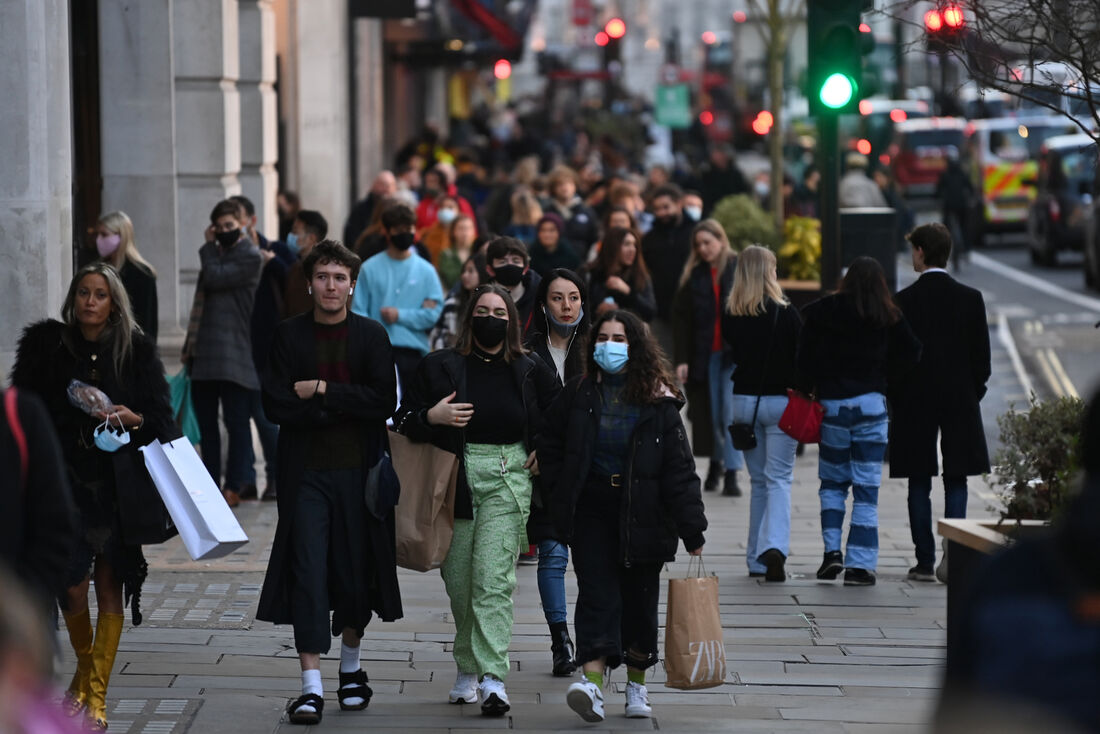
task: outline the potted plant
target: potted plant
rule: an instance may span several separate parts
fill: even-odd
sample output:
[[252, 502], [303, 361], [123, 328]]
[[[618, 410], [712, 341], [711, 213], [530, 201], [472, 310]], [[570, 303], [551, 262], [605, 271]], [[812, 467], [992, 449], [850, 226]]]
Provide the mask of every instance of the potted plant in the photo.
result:
[[757, 244], [775, 250], [779, 243], [779, 237], [772, 219], [748, 194], [738, 194], [725, 197], [716, 204], [711, 215], [723, 228], [734, 250], [739, 252], [749, 245]]
[[778, 250], [778, 268], [781, 279], [780, 284], [794, 305], [800, 308], [820, 296], [821, 253], [822, 243], [820, 219], [792, 215], [784, 221], [783, 243]]
[[1062, 397], [1042, 403], [1032, 394], [1027, 411], [1019, 411], [1013, 406], [998, 418], [1001, 446], [994, 455], [991, 484], [997, 488], [1002, 505], [999, 520], [941, 519], [938, 525], [940, 535], [946, 539], [951, 568], [951, 580], [948, 591], [948, 644], [963, 597], [983, 558], [1004, 548], [1020, 535], [1041, 530], [1060, 512], [1072, 495], [1082, 461], [1082, 438], [1085, 420], [1085, 403], [1079, 398]]

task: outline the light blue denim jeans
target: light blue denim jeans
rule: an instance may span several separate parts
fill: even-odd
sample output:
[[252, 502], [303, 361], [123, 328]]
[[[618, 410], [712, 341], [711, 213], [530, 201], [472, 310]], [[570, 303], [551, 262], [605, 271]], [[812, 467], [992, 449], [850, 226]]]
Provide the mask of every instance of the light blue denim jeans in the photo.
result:
[[733, 365], [723, 368], [721, 351], [711, 354], [708, 365], [708, 381], [714, 448], [711, 460], [721, 459], [727, 470], [740, 470], [744, 465], [744, 459], [741, 452], [734, 449], [727, 428], [733, 421], [733, 398], [731, 377], [734, 369]]
[[[747, 566], [751, 573], [764, 573], [767, 569], [757, 558], [768, 549], [776, 549], [789, 556], [790, 532], [791, 488], [797, 441], [782, 431], [777, 424], [788, 403], [787, 396], [761, 395], [755, 423], [757, 447], [743, 452], [751, 484], [749, 531], [746, 553]], [[748, 395], [733, 395], [733, 421], [748, 424], [752, 419], [757, 397]]]

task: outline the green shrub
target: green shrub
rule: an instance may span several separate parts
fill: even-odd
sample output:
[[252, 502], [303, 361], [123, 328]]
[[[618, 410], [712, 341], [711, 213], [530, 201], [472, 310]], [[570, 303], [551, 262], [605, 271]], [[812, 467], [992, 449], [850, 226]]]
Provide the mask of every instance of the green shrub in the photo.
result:
[[776, 250], [780, 240], [772, 219], [749, 195], [739, 194], [723, 198], [715, 206], [711, 215], [723, 228], [734, 250], [739, 252], [749, 245], [758, 244]]
[[801, 280], [820, 280], [821, 256], [821, 243], [820, 220], [814, 218], [791, 216], [784, 221], [784, 241], [778, 252], [778, 269], [780, 276]]
[[1060, 398], [1040, 403], [1032, 394], [1028, 411], [1017, 411], [1014, 406], [998, 418], [1002, 445], [993, 458], [995, 476], [993, 482], [998, 488], [1003, 507], [1001, 519], [1052, 519], [1070, 498], [1077, 472], [1082, 462], [1081, 438], [1084, 426], [1085, 404], [1080, 398]]

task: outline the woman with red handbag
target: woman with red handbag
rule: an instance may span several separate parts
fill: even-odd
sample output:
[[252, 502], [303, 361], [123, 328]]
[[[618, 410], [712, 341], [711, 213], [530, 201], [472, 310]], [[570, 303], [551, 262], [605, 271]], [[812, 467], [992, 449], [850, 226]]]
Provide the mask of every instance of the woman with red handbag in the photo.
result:
[[[817, 579], [833, 580], [844, 570], [844, 585], [874, 586], [878, 552], [878, 492], [887, 442], [888, 420], [885, 395], [889, 376], [916, 366], [922, 347], [890, 295], [881, 265], [873, 258], [859, 257], [851, 263], [838, 291], [806, 306], [796, 366], [815, 386], [825, 412], [821, 430], [819, 468], [822, 529], [825, 551], [822, 565], [817, 572]], [[845, 557], [840, 548], [848, 486], [852, 487], [853, 507]]]
[[[754, 245], [743, 250], [738, 257], [735, 277], [722, 320], [722, 332], [736, 366], [733, 373], [733, 434], [736, 448], [742, 448], [751, 483], [749, 530], [746, 557], [750, 577], [762, 576], [768, 581], [781, 582], [786, 580], [784, 565], [789, 552], [790, 530], [790, 495], [797, 442], [779, 428], [779, 419], [788, 405], [787, 390], [795, 385], [795, 356], [802, 322], [797, 310], [789, 305], [777, 281], [775, 255], [768, 249]], [[751, 439], [752, 447], [737, 446], [739, 425]]]

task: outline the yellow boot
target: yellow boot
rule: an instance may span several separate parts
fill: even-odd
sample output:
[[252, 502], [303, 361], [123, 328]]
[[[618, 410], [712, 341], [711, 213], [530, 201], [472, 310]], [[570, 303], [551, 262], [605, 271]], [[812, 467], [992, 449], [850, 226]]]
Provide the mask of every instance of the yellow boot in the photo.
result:
[[92, 670], [90, 680], [90, 692], [88, 700], [88, 713], [96, 728], [103, 730], [107, 729], [106, 708], [105, 700], [108, 684], [117, 652], [123, 625], [124, 615], [99, 612], [94, 643], [92, 649]]
[[76, 657], [76, 669], [66, 692], [66, 698], [70, 713], [75, 714], [84, 709], [88, 702], [92, 667], [93, 632], [88, 607], [81, 612], [73, 614], [64, 613], [64, 617], [70, 641]]

